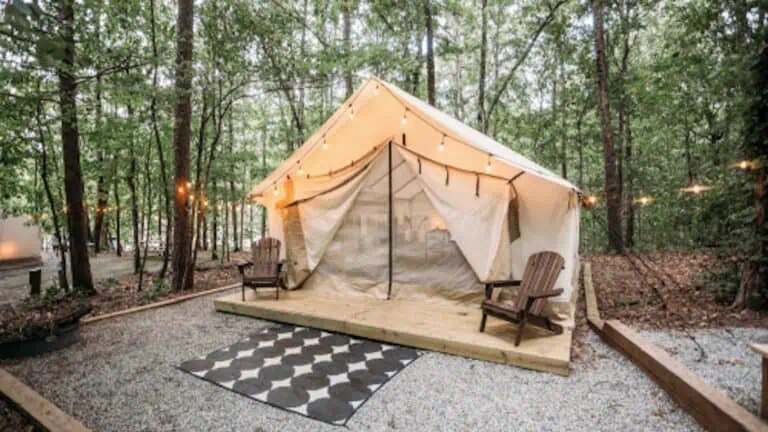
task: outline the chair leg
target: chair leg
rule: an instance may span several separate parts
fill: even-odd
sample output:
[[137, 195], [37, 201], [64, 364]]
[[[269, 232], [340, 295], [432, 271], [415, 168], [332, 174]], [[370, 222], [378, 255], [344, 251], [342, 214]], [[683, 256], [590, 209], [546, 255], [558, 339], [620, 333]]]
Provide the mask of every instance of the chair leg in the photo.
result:
[[518, 327], [518, 330], [515, 339], [515, 346], [519, 346], [527, 319], [527, 315], [524, 311], [522, 318]]
[[484, 332], [486, 324], [487, 317], [487, 313], [483, 313], [482, 316], [479, 330], [480, 332]]

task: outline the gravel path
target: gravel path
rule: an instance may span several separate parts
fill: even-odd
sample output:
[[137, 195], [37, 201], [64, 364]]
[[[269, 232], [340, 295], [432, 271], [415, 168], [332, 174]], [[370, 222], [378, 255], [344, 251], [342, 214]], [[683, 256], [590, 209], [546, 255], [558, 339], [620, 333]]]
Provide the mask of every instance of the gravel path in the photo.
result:
[[[2, 365], [95, 431], [214, 431], [268, 431], [341, 430], [335, 427], [262, 404], [200, 380], [174, 368], [183, 361], [234, 342], [268, 322], [214, 312], [210, 295], [177, 305], [93, 324], [83, 330], [83, 342], [62, 351], [38, 358]], [[548, 431], [583, 430], [699, 430], [693, 420], [639, 370], [591, 334], [570, 378], [430, 352], [415, 362], [377, 392], [351, 419], [346, 427], [355, 431], [378, 430], [515, 430]], [[756, 357], [745, 350], [744, 342], [756, 337], [768, 337], [766, 330], [734, 330], [735, 345], [715, 332], [704, 332], [696, 338], [708, 349], [708, 358], [695, 366], [698, 373], [725, 382], [728, 393], [755, 411], [759, 369]], [[683, 336], [647, 333], [663, 346], [677, 350], [684, 362], [695, 353], [695, 345]], [[719, 364], [720, 358], [741, 357], [745, 364], [726, 368]], [[721, 379], [715, 374], [728, 370]]]

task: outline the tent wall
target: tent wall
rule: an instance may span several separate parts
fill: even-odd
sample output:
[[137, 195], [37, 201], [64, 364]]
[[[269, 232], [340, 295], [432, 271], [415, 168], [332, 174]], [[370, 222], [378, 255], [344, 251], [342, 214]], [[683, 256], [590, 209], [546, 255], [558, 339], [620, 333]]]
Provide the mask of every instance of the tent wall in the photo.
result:
[[30, 220], [25, 216], [5, 218], [0, 220], [0, 262], [7, 261], [35, 258], [40, 258], [41, 248], [40, 230], [38, 226], [28, 224]]

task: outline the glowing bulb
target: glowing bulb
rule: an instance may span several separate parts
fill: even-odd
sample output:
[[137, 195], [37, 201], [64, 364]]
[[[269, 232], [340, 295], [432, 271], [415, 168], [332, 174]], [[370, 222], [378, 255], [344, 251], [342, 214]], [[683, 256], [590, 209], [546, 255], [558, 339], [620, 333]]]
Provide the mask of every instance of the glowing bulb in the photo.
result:
[[598, 198], [595, 196], [593, 195], [588, 197], [587, 201], [592, 205], [596, 204], [598, 202]]
[[445, 140], [446, 136], [444, 133], [443, 136], [441, 140], [440, 144], [438, 148], [439, 152], [443, 152], [445, 149]]
[[739, 168], [743, 170], [747, 170], [750, 166], [749, 162], [745, 160], [739, 163]]
[[190, 202], [193, 202], [194, 200], [194, 194], [190, 194], [189, 197]]
[[187, 181], [186, 186], [187, 184], [187, 188], [190, 188], [192, 186], [191, 182]]
[[491, 156], [489, 155], [488, 161], [486, 166], [485, 169], [486, 173], [490, 173], [492, 171], [492, 167]]
[[643, 205], [647, 205], [649, 201], [649, 198], [647, 197], [642, 197], [640, 200], [641, 204]]
[[297, 171], [300, 176], [303, 176], [305, 173], [300, 163], [298, 163], [298, 171]]
[[406, 108], [402, 118], [401, 121], [401, 127], [405, 128], [407, 126], [408, 122], [407, 114], [408, 112], [408, 108]]
[[697, 194], [701, 192], [702, 190], [701, 186], [697, 185], [694, 185], [691, 190], [692, 190], [693, 193]]
[[323, 138], [322, 148], [323, 150], [327, 150], [328, 148], [328, 144], [326, 139], [324, 135]]
[[355, 115], [354, 109], [351, 103], [349, 106], [349, 119], [352, 120], [354, 119]]
[[184, 192], [184, 188], [181, 186], [179, 186], [178, 189], [177, 188], [179, 194], [183, 194]]
[[279, 193], [276, 182], [273, 189], [273, 194], [274, 196], [278, 196]]
[[374, 96], [378, 96], [380, 93], [380, 89], [379, 84], [376, 84], [376, 85], [373, 91]]

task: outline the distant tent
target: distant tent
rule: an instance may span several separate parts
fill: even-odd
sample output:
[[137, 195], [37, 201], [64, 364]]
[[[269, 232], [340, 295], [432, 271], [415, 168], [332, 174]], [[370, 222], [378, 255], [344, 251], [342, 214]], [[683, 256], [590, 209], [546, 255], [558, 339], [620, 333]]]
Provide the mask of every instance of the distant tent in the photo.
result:
[[39, 264], [41, 257], [41, 245], [40, 228], [36, 225], [32, 225], [29, 217], [25, 216], [19, 216], [0, 219], [0, 264], [13, 263], [22, 263]]
[[330, 291], [344, 295], [362, 295], [380, 298], [479, 303], [483, 295], [482, 281], [521, 277], [527, 257], [536, 252], [552, 249], [564, 257], [566, 265], [556, 285], [566, 290], [558, 299], [561, 305], [568, 306], [578, 263], [579, 220], [578, 190], [574, 185], [472, 128], [386, 82], [375, 78], [367, 80], [314, 135], [266, 178], [252, 189], [250, 195], [267, 208], [269, 234], [284, 241], [288, 287]]

